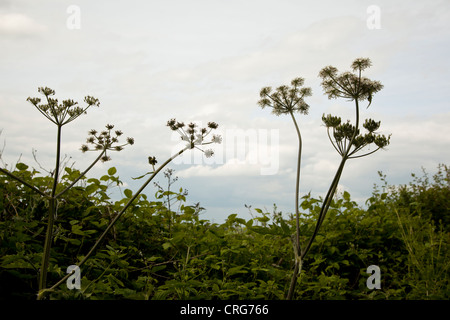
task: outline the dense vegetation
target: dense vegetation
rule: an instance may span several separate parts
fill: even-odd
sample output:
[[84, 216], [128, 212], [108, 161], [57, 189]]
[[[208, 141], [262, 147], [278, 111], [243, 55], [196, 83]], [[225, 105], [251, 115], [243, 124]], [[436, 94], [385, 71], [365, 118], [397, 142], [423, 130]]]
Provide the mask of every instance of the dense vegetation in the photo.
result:
[[[232, 213], [222, 225], [202, 219], [200, 204], [187, 206], [186, 193], [181, 187], [178, 192], [166, 191], [161, 188], [153, 200], [143, 193], [114, 227], [97, 251], [82, 268], [81, 290], [69, 290], [64, 283], [48, 296], [52, 299], [284, 299], [292, 273], [293, 258], [291, 237], [295, 232], [295, 218], [293, 214], [283, 214], [274, 207], [272, 212], [255, 208], [253, 219], [245, 220]], [[382, 186], [375, 186], [372, 195], [363, 207], [354, 202], [347, 191], [333, 198], [329, 212], [305, 262], [295, 294], [295, 299], [450, 299], [449, 266], [450, 168], [442, 164], [431, 180], [427, 175], [415, 177], [409, 185], [391, 187], [381, 173]], [[35, 299], [38, 289], [38, 273], [43, 251], [48, 201], [18, 182], [0, 174], [0, 299]], [[58, 204], [58, 214], [55, 221], [55, 238], [51, 250], [48, 283], [53, 284], [66, 274], [67, 267], [77, 263], [87, 252], [117, 212], [132, 196], [132, 190], [123, 189], [123, 200], [113, 201], [110, 197], [111, 189], [121, 184], [115, 168], [110, 168], [102, 178], [84, 178], [68, 192]], [[322, 202], [306, 194], [301, 201], [301, 236], [305, 239], [312, 233]], [[18, 162], [13, 173], [44, 190], [51, 187], [52, 179]], [[369, 290], [366, 285], [367, 275], [366, 270], [369, 265], [378, 265], [381, 270], [381, 290]], [[67, 185], [81, 173], [66, 166], [61, 182], [61, 188]], [[166, 176], [171, 181], [170, 172]]]

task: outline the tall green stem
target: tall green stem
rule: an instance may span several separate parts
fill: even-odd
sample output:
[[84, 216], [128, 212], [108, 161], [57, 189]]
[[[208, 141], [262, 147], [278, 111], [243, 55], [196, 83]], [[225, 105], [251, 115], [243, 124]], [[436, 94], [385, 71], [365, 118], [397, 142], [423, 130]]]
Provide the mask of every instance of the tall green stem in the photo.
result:
[[330, 205], [333, 197], [337, 189], [338, 184], [344, 168], [345, 164], [348, 159], [350, 150], [352, 146], [354, 140], [357, 135], [359, 124], [359, 108], [358, 99], [355, 99], [356, 111], [356, 122], [355, 129], [349, 143], [346, 148], [345, 152], [342, 156], [340, 164], [329, 189], [322, 205], [316, 225], [313, 234], [310, 239], [307, 245], [301, 255], [301, 260], [305, 257], [309, 250], [313, 241], [315, 238], [323, 222]]
[[294, 116], [292, 112], [290, 112], [293, 121], [297, 132], [299, 144], [298, 152], [297, 169], [295, 199], [296, 224], [296, 232], [294, 242], [294, 253], [295, 257], [294, 272], [292, 276], [289, 291], [287, 297], [288, 300], [292, 299], [293, 294], [297, 279], [301, 262], [300, 256], [301, 256], [300, 240], [299, 239], [300, 235], [299, 214], [299, 191], [300, 177], [301, 163], [302, 143], [302, 139], [300, 131]]
[[49, 213], [45, 240], [42, 260], [39, 281], [39, 291], [45, 289], [46, 285], [47, 276], [48, 268], [50, 257], [50, 253], [53, 236], [53, 232], [54, 220], [56, 213], [56, 198], [55, 196], [58, 183], [60, 162], [61, 138], [61, 133], [62, 125], [58, 124], [57, 139], [56, 162], [54, 174], [53, 184], [51, 194], [49, 201]]
[[[356, 111], [356, 122], [355, 129], [342, 157], [340, 164], [334, 177], [326, 196], [322, 205], [316, 225], [313, 234], [309, 240], [306, 246], [302, 252], [296, 255], [296, 259], [294, 268], [294, 272], [287, 297], [287, 299], [292, 299], [295, 287], [298, 274], [302, 266], [302, 262], [304, 258], [308, 252], [320, 228], [328, 210], [331, 204], [332, 199], [335, 193], [346, 162], [348, 159], [350, 150], [352, 146], [354, 140], [357, 135], [359, 124], [359, 108], [358, 99], [355, 99]], [[297, 222], [297, 231], [298, 229], [298, 220]], [[297, 208], [298, 211], [298, 205]]]

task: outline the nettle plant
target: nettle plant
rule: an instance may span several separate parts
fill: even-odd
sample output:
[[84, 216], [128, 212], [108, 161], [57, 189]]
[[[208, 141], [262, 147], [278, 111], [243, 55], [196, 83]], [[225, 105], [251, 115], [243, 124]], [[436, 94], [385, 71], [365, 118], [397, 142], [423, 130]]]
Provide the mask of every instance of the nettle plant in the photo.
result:
[[[299, 192], [302, 146], [302, 139], [300, 130], [294, 114], [297, 112], [307, 115], [310, 106], [303, 99], [312, 95], [311, 88], [304, 87], [304, 78], [297, 78], [292, 81], [290, 86], [282, 85], [274, 90], [270, 87], [261, 88], [259, 104], [261, 108], [270, 107], [275, 115], [287, 114], [291, 116], [297, 133], [299, 143], [295, 195], [295, 207], [296, 231], [293, 236], [294, 260], [294, 269], [286, 299], [292, 299], [298, 277], [302, 269], [302, 263], [324, 220], [338, 186], [345, 164], [347, 160], [367, 156], [389, 145], [390, 137], [377, 133], [381, 122], [366, 118], [362, 126], [368, 131], [363, 134], [360, 130], [360, 102], [368, 100], [367, 108], [371, 105], [373, 95], [382, 89], [383, 85], [378, 81], [374, 81], [362, 76], [362, 71], [372, 66], [369, 58], [358, 58], [351, 64], [352, 72], [338, 73], [338, 69], [332, 66], [325, 67], [320, 71], [319, 76], [322, 80], [321, 84], [329, 99], [344, 98], [355, 102], [355, 122], [353, 126], [350, 121], [342, 122], [341, 117], [330, 115], [322, 115], [322, 120], [326, 128], [329, 140], [341, 157], [341, 161], [325, 197], [313, 232], [309, 239], [303, 248], [300, 243], [300, 231]], [[373, 144], [377, 147], [371, 151], [362, 151], [369, 149]]]
[[[106, 130], [98, 131], [93, 129], [89, 131], [86, 143], [81, 146], [81, 152], [95, 151], [99, 153], [96, 159], [68, 185], [60, 183], [61, 170], [71, 171], [70, 168], [62, 168], [61, 159], [61, 135], [63, 126], [73, 121], [86, 112], [88, 108], [101, 105], [99, 100], [91, 96], [86, 96], [84, 100], [87, 105], [83, 107], [78, 106], [78, 103], [70, 99], [60, 102], [54, 97], [55, 91], [47, 87], [39, 87], [37, 91], [45, 97], [45, 103], [41, 103], [41, 98], [26, 98], [29, 102], [33, 104], [39, 112], [57, 126], [56, 157], [55, 169], [51, 172], [52, 184], [50, 190], [39, 188], [5, 168], [0, 168], [0, 172], [29, 188], [47, 200], [49, 205], [46, 227], [46, 234], [39, 274], [39, 286], [38, 299], [43, 299], [50, 292], [67, 280], [76, 270], [72, 271], [51, 287], [47, 287], [47, 277], [49, 266], [51, 245], [54, 240], [55, 232], [54, 228], [58, 205], [62, 204], [63, 196], [68, 191], [90, 171], [98, 161], [106, 162], [112, 160], [108, 152], [122, 151], [126, 145], [134, 145], [134, 139], [130, 137], [126, 138], [126, 143], [119, 143], [119, 138], [124, 134], [119, 130], [113, 130], [115, 125], [107, 124]], [[186, 146], [166, 160], [163, 164], [156, 168], [157, 161], [155, 156], [149, 156], [148, 161], [153, 170], [140, 177], [151, 175], [114, 217], [90, 250], [76, 266], [81, 267], [100, 245], [105, 237], [124, 213], [139, 196], [145, 188], [162, 169], [174, 159], [187, 150], [196, 148], [204, 152], [207, 157], [211, 157], [215, 153], [210, 149], [203, 151], [200, 146], [221, 142], [221, 137], [213, 134], [211, 140], [206, 139], [214, 129], [218, 129], [218, 123], [208, 121], [207, 128], [200, 128], [194, 123], [185, 124], [172, 119], [166, 123], [171, 129], [180, 133], [182, 140], [187, 142]], [[21, 163], [15, 165], [20, 167]]]

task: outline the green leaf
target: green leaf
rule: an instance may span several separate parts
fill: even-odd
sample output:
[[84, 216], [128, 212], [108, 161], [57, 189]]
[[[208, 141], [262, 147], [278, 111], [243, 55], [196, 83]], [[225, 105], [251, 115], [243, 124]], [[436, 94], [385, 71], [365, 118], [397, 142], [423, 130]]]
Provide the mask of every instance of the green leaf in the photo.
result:
[[349, 201], [350, 200], [350, 196], [349, 192], [345, 191], [344, 190], [343, 196], [344, 200]]
[[88, 195], [93, 193], [98, 189], [98, 185], [94, 184], [91, 184], [87, 186], [85, 190]]
[[14, 269], [21, 268], [28, 269], [32, 269], [33, 265], [22, 257], [18, 255], [9, 255], [3, 257], [1, 267], [3, 268]]
[[79, 225], [72, 225], [72, 230], [71, 230], [73, 234], [82, 235], [84, 235], [84, 232], [80, 229], [83, 228]]
[[155, 266], [151, 268], [151, 272], [154, 273], [155, 273], [162, 270], [166, 268], [166, 265], [158, 265], [160, 266]]
[[60, 235], [57, 237], [63, 240], [63, 241], [68, 242], [76, 246], [79, 246], [81, 243], [82, 242], [78, 239], [74, 239], [65, 237], [65, 236]]
[[255, 219], [260, 222], [263, 223], [265, 223], [269, 221], [270, 219], [269, 217], [265, 216], [261, 217], [256, 217]]
[[108, 169], [108, 174], [110, 175], [114, 175], [117, 171], [118, 170], [114, 167], [112, 167]]
[[155, 172], [151, 171], [153, 172], [147, 172], [146, 174], [136, 177], [132, 178], [134, 177], [130, 177], [134, 180], [136, 180], [140, 179], [149, 174], [153, 174]]
[[282, 219], [280, 221], [280, 225], [285, 236], [286, 235], [290, 235], [290, 228], [288, 224]]
[[28, 168], [28, 166], [26, 164], [22, 163], [17, 163], [16, 166], [17, 169], [21, 171], [27, 170]]
[[91, 178], [87, 180], [87, 183], [90, 183], [100, 185], [100, 181], [98, 179], [94, 178]]
[[131, 198], [132, 196], [133, 195], [131, 190], [130, 189], [126, 189], [125, 188], [124, 193], [127, 198]]
[[243, 266], [235, 266], [237, 267], [230, 268], [227, 273], [228, 273], [229, 276], [236, 275], [234, 274], [248, 273], [248, 271], [244, 270], [242, 270]]
[[145, 260], [152, 262], [157, 260], [161, 258], [162, 257], [157, 256], [153, 256]]

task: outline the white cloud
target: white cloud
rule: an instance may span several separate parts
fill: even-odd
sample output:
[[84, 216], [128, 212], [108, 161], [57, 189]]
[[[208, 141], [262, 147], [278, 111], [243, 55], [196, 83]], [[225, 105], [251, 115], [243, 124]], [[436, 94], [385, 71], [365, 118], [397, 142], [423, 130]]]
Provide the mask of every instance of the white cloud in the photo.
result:
[[4, 35], [19, 36], [26, 36], [39, 34], [47, 29], [45, 25], [40, 24], [28, 16], [24, 14], [18, 13], [0, 13], [0, 34]]
[[[30, 148], [35, 147], [48, 167], [54, 165], [54, 127], [24, 100], [29, 96], [37, 96], [36, 87], [44, 84], [55, 89], [58, 99], [73, 98], [82, 104], [82, 96], [89, 94], [101, 99], [101, 109], [93, 110], [63, 130], [64, 151], [76, 158], [79, 169], [88, 164], [90, 157], [82, 157], [78, 149], [90, 128], [100, 129], [109, 122], [136, 139], [136, 144], [113, 157], [113, 162], [98, 166], [93, 172], [101, 174], [107, 167], [117, 165], [123, 179], [145, 173], [148, 155], [156, 155], [160, 163], [169, 157], [175, 143], [165, 123], [172, 116], [181, 121], [216, 121], [220, 130], [268, 130], [279, 130], [279, 165], [277, 175], [261, 176], [262, 163], [253, 161], [259, 150], [246, 149], [243, 158], [238, 158], [229, 143], [210, 147], [222, 149], [222, 163], [179, 165], [172, 163], [181, 179], [179, 183], [200, 190], [193, 201], [205, 201], [211, 209], [225, 210], [226, 206], [212, 191], [232, 197], [235, 204], [250, 202], [257, 206], [268, 201], [287, 204], [292, 207], [297, 155], [297, 137], [290, 117], [277, 117], [258, 107], [259, 90], [264, 86], [276, 86], [287, 83], [294, 77], [302, 76], [313, 89], [310, 116], [298, 116], [303, 138], [302, 180], [301, 191], [322, 194], [326, 191], [339, 162], [339, 157], [329, 142], [320, 118], [323, 113], [332, 113], [353, 121], [353, 104], [342, 100], [328, 100], [323, 94], [317, 74], [322, 67], [330, 64], [347, 71], [354, 58], [367, 55], [375, 63], [366, 76], [382, 81], [385, 87], [375, 98], [372, 106], [362, 113], [382, 122], [383, 134], [393, 133], [390, 147], [369, 157], [350, 161], [344, 170], [341, 185], [364, 198], [377, 180], [376, 170], [392, 175], [394, 182], [406, 183], [410, 173], [424, 165], [432, 171], [438, 163], [449, 159], [448, 98], [448, 42], [450, 5], [445, 1], [414, 2], [381, 0], [376, 3], [381, 7], [381, 30], [369, 30], [366, 25], [368, 3], [358, 1], [330, 2], [261, 1], [255, 2], [229, 1], [226, 5], [208, 1], [201, 13], [194, 4], [181, 2], [150, 4], [139, 8], [122, 3], [80, 1], [82, 30], [67, 30], [64, 22], [67, 16], [65, 3], [53, 5], [52, 1], [22, 1], [0, 12], [0, 34], [7, 45], [0, 53], [0, 70], [3, 76], [0, 85], [0, 127], [3, 131], [0, 142], [6, 141], [5, 157], [11, 163], [22, 153], [32, 161]], [[199, 179], [205, 180], [217, 176], [217, 188], [205, 194]], [[202, 152], [195, 150], [194, 155], [202, 157]]]
[[260, 174], [260, 166], [236, 159], [231, 159], [224, 164], [214, 167], [206, 165], [193, 165], [186, 169], [179, 171], [178, 174], [179, 176], [184, 178], [195, 177], [224, 177], [233, 176], [238, 177], [251, 176], [255, 176]]

